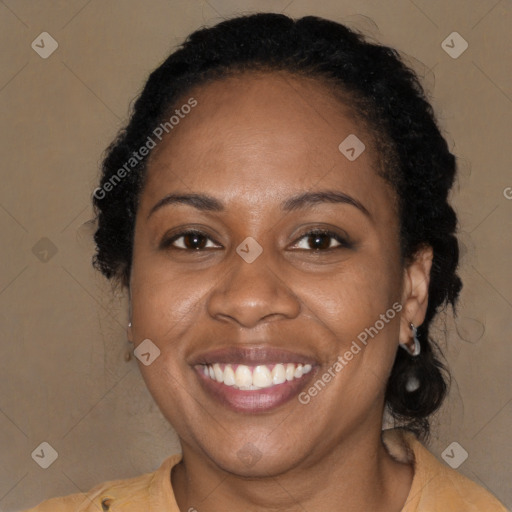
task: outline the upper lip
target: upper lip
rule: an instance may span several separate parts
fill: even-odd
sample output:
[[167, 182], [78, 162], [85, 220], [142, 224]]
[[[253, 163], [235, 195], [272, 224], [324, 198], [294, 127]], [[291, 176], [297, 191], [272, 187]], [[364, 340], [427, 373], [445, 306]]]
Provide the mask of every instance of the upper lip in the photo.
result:
[[263, 345], [257, 346], [234, 346], [206, 351], [198, 354], [193, 357], [190, 362], [191, 365], [220, 363], [229, 364], [259, 365], [285, 363], [298, 363], [315, 365], [318, 362], [312, 357], [299, 353], [267, 346]]

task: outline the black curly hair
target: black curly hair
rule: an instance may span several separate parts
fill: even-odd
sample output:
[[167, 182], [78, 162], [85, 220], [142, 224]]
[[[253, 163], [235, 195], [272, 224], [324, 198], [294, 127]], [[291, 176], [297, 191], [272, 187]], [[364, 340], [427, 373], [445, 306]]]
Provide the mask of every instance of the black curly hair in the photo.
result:
[[[447, 200], [456, 172], [456, 161], [438, 127], [433, 110], [415, 73], [404, 63], [395, 49], [367, 41], [364, 36], [336, 22], [312, 16], [294, 19], [281, 14], [260, 13], [226, 20], [212, 27], [197, 30], [151, 74], [135, 104], [129, 122], [108, 148], [103, 163], [101, 181], [93, 196], [97, 227], [94, 238], [97, 248], [92, 264], [108, 278], [123, 286], [129, 286], [135, 216], [144, 180], [147, 155], [139, 160], [130, 172], [119, 173], [136, 151], [144, 145], [155, 129], [193, 88], [208, 82], [247, 72], [284, 72], [321, 81], [350, 102], [350, 106], [375, 139], [379, 156], [381, 173], [397, 193], [400, 224], [401, 256], [406, 264], [422, 246], [431, 246], [434, 254], [429, 287], [429, 301], [425, 321], [417, 330], [422, 354], [416, 358], [399, 349], [386, 389], [386, 407], [396, 421], [426, 438], [429, 432], [429, 417], [441, 404], [446, 394], [449, 374], [440, 360], [441, 354], [435, 342], [429, 338], [429, 325], [440, 309], [450, 304], [454, 310], [462, 284], [457, 272], [459, 248], [455, 234], [458, 218]], [[406, 384], [412, 375], [421, 385], [414, 391], [407, 391]]]

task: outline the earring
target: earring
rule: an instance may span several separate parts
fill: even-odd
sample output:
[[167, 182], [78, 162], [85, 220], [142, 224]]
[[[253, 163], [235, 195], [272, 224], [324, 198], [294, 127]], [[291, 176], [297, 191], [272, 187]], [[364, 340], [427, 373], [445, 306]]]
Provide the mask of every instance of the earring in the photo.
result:
[[414, 376], [410, 376], [407, 381], [405, 387], [407, 392], [411, 393], [412, 392], [416, 391], [420, 387], [420, 383], [418, 379]]
[[421, 351], [421, 348], [419, 340], [417, 336], [417, 329], [411, 322], [410, 325], [413, 334], [414, 348], [412, 349], [406, 344], [399, 343], [401, 344], [398, 344], [412, 356], [415, 357], [419, 355]]
[[[131, 320], [128, 324], [128, 328], [131, 328], [132, 327], [132, 323]], [[133, 343], [133, 340], [128, 339], [127, 341], [130, 343]]]

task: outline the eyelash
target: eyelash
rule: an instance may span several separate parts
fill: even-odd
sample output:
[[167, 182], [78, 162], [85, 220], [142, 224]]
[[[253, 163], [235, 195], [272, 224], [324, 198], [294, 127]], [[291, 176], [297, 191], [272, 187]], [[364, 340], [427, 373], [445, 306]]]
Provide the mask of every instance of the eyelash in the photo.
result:
[[[314, 229], [303, 234], [296, 240], [299, 241], [308, 237], [321, 235], [329, 237], [337, 241], [340, 245], [335, 247], [329, 247], [326, 249], [298, 249], [301, 250], [305, 250], [311, 252], [325, 252], [337, 249], [352, 248], [353, 244], [338, 234], [332, 231], [324, 229]], [[172, 246], [175, 241], [187, 235], [197, 235], [213, 241], [206, 233], [196, 230], [189, 230], [175, 234], [160, 243], [160, 249], [171, 249], [185, 251], [201, 252], [208, 249], [190, 249]]]

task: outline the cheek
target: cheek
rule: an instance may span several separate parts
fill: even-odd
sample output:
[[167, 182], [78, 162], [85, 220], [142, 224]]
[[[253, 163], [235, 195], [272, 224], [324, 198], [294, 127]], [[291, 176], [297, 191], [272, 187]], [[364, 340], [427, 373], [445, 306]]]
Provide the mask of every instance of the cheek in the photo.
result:
[[145, 266], [140, 258], [133, 267], [131, 284], [132, 296], [132, 319], [135, 347], [144, 340], [149, 339], [158, 347], [160, 354], [148, 367], [139, 361], [139, 368], [148, 389], [168, 421], [181, 431], [187, 432], [186, 428], [180, 428], [184, 419], [193, 412], [187, 383], [190, 379], [189, 370], [184, 363], [187, 349], [187, 341], [200, 323], [201, 312], [203, 307], [204, 295], [209, 291], [208, 280], [198, 274], [190, 275], [163, 273], [155, 266]]
[[132, 283], [132, 320], [137, 340], [147, 338], [154, 340], [159, 345], [166, 345], [173, 340], [179, 339], [181, 334], [188, 329], [198, 320], [205, 297], [211, 289], [212, 283], [207, 277], [199, 274], [189, 275], [170, 273], [166, 275], [160, 272], [141, 271], [134, 268]]
[[294, 285], [308, 311], [307, 315], [316, 317], [324, 323], [327, 327], [331, 326], [334, 332], [346, 334], [342, 339], [355, 335], [372, 325], [396, 302], [400, 300], [401, 283], [399, 266], [395, 263], [394, 259], [385, 254], [379, 254], [374, 256], [356, 255], [341, 268], [320, 279], [316, 277], [295, 275], [293, 279]]
[[[327, 369], [336, 383], [331, 389], [338, 397], [332, 397], [337, 401], [340, 397], [354, 403], [354, 396], [361, 403], [380, 395], [383, 391], [396, 354], [401, 306], [400, 302], [401, 274], [399, 265], [391, 255], [381, 254], [374, 257], [356, 259], [342, 271], [318, 282], [313, 286], [304, 281], [300, 284], [300, 295], [307, 308], [307, 315], [313, 328], [311, 335], [320, 344], [322, 352], [329, 355]], [[351, 398], [346, 398], [349, 389]]]

